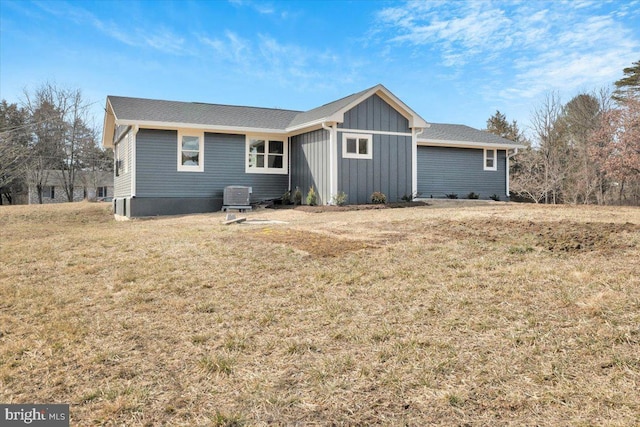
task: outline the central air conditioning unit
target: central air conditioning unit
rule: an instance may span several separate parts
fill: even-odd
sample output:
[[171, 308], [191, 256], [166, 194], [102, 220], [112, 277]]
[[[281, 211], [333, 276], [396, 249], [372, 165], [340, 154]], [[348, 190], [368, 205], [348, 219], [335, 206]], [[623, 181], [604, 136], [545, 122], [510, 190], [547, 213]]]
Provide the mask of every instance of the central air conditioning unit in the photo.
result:
[[236, 209], [242, 211], [251, 210], [250, 200], [250, 196], [252, 192], [252, 187], [242, 186], [228, 186], [224, 188], [223, 199], [223, 205], [222, 210], [226, 212], [229, 209]]

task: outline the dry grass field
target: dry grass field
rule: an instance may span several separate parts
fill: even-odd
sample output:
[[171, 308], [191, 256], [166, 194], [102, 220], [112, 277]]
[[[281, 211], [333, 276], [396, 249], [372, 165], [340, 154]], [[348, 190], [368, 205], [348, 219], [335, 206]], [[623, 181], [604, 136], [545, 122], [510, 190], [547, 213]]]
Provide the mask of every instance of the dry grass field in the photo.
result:
[[247, 214], [251, 219], [287, 222], [222, 225], [222, 213], [115, 222], [108, 204], [0, 207], [0, 401], [6, 403], [70, 403], [73, 426], [110, 425], [142, 426], [325, 425], [454, 425], [479, 426], [526, 425], [623, 426], [640, 425], [640, 208], [548, 206], [453, 201], [432, 206], [392, 209], [314, 213], [301, 210], [264, 210]]

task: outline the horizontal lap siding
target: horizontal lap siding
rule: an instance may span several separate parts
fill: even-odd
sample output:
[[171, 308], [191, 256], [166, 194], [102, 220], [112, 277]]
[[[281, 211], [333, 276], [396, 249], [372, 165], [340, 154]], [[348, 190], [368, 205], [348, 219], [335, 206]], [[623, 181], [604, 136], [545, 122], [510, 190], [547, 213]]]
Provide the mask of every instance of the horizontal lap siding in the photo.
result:
[[419, 146], [417, 159], [418, 167], [418, 191], [421, 197], [445, 197], [445, 195], [455, 193], [462, 199], [472, 192], [479, 194], [481, 199], [487, 199], [494, 194], [504, 199], [506, 192], [506, 151], [498, 150], [497, 171], [484, 171], [484, 153], [483, 149]]
[[238, 185], [249, 186], [253, 188], [252, 201], [256, 201], [280, 197], [289, 185], [287, 175], [252, 174], [245, 173], [245, 135], [213, 134], [205, 133], [204, 150], [204, 172], [191, 172], [177, 171], [177, 132], [168, 130], [153, 130], [143, 129], [138, 132], [137, 139], [137, 197], [167, 197], [222, 198], [224, 187], [228, 185]]
[[132, 172], [133, 166], [131, 163], [132, 155], [132, 144], [129, 143], [128, 132], [120, 140], [118, 144], [119, 147], [126, 147], [125, 151], [126, 153], [126, 161], [128, 165], [128, 169], [127, 173], [122, 173], [120, 170], [118, 176], [114, 176], [114, 197], [130, 197], [132, 192], [131, 187]]
[[318, 196], [318, 204], [325, 204], [329, 202], [331, 198], [329, 181], [330, 173], [330, 160], [329, 133], [325, 130], [318, 130], [308, 133], [292, 137], [291, 142], [291, 180], [292, 190], [298, 187], [302, 193], [305, 199], [310, 187], [313, 186]]

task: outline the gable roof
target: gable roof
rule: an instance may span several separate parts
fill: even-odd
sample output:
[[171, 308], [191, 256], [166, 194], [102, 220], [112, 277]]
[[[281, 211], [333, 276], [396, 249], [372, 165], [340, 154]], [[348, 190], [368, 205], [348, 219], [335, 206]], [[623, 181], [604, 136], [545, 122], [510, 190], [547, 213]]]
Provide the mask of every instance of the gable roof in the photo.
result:
[[418, 136], [418, 143], [440, 145], [474, 146], [516, 148], [524, 148], [524, 146], [486, 131], [482, 131], [465, 125], [455, 124], [430, 123], [430, 127], [424, 129], [423, 133]]
[[114, 125], [125, 126], [132, 125], [162, 127], [216, 129], [222, 131], [235, 131], [280, 133], [284, 134], [306, 128], [317, 126], [324, 122], [342, 122], [347, 111], [374, 94], [378, 95], [409, 120], [409, 127], [423, 128], [428, 126], [427, 122], [381, 84], [372, 87], [305, 112], [293, 110], [187, 102], [171, 101], [115, 96], [108, 96], [103, 131], [103, 145], [111, 147], [114, 135]]

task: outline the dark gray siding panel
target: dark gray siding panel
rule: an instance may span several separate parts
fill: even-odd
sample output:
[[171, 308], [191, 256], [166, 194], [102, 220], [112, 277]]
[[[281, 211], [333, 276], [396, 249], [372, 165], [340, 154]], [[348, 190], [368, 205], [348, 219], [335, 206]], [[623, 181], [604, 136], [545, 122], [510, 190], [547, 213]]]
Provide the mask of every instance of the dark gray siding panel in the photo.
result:
[[330, 193], [330, 159], [329, 132], [322, 129], [292, 137], [291, 142], [291, 178], [292, 192], [298, 187], [303, 195], [303, 203], [306, 202], [306, 196], [309, 190], [312, 185], [318, 194], [318, 204], [325, 204], [330, 202], [332, 196]]
[[408, 120], [377, 95], [373, 95], [345, 113], [344, 122], [338, 125], [339, 128], [368, 130], [410, 133]]
[[252, 201], [281, 197], [288, 185], [288, 175], [256, 174], [245, 174], [245, 135], [213, 134], [205, 133], [204, 150], [204, 172], [187, 172], [177, 171], [177, 132], [169, 130], [153, 130], [143, 129], [138, 132], [137, 143], [137, 197], [146, 198], [222, 198], [224, 186], [237, 185], [251, 186], [253, 190]]
[[353, 204], [369, 203], [371, 194], [377, 190], [385, 194], [388, 202], [396, 202], [406, 195], [411, 195], [412, 191], [411, 152], [412, 140], [411, 136], [384, 135], [373, 134], [372, 159], [342, 159], [342, 132], [338, 132], [338, 151], [339, 155], [338, 170], [338, 191], [344, 191], [348, 196], [348, 202]]
[[458, 194], [459, 198], [464, 198], [471, 192], [479, 194], [481, 199], [489, 199], [494, 193], [504, 200], [506, 196], [506, 151], [502, 150], [498, 151], [497, 171], [483, 171], [484, 153], [482, 149], [419, 146], [417, 150], [418, 180], [418, 191], [421, 197], [430, 198], [428, 197], [440, 198], [452, 193]]

